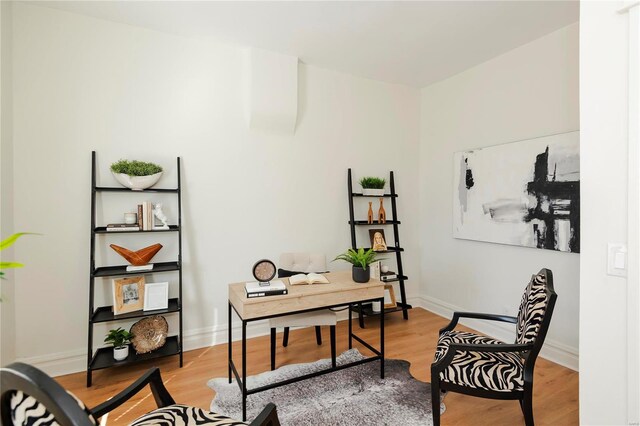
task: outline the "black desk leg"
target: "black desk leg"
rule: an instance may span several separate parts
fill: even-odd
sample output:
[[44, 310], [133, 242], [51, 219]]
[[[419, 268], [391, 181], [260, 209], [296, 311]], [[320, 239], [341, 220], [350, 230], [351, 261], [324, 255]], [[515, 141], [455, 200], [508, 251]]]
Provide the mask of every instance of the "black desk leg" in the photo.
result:
[[352, 349], [352, 305], [349, 305], [348, 312], [349, 310], [348, 319], [348, 326], [349, 344], [349, 349]]
[[232, 383], [232, 369], [231, 365], [232, 359], [232, 306], [230, 302], [228, 304], [228, 377], [229, 383]]
[[384, 325], [385, 317], [384, 302], [384, 298], [381, 298], [379, 304], [380, 302], [382, 307], [380, 315], [380, 342], [381, 364], [381, 379], [384, 379], [385, 372], [384, 369], [385, 365], [384, 352]]
[[362, 308], [363, 310], [363, 306], [361, 302], [358, 306], [359, 306], [358, 312], [359, 324], [360, 328], [365, 328], [364, 318]]
[[270, 344], [271, 366], [271, 370], [275, 370], [276, 350], [276, 329], [277, 328], [273, 327], [270, 330]]
[[330, 329], [330, 340], [331, 352], [332, 368], [336, 368], [336, 326], [331, 324]]
[[246, 372], [246, 331], [247, 323], [243, 318], [242, 323], [242, 422], [246, 421], [246, 405], [247, 395]]

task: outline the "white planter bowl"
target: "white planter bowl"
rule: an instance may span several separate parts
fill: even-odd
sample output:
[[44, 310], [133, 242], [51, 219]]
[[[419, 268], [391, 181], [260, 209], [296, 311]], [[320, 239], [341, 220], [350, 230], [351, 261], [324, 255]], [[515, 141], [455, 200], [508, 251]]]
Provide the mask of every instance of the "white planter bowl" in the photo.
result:
[[119, 347], [114, 347], [113, 353], [115, 361], [120, 361], [124, 360], [128, 357], [129, 351], [129, 347], [130, 346], [127, 345]]
[[376, 196], [380, 196], [384, 195], [384, 188], [380, 189], [367, 188], [363, 188], [363, 195]]
[[144, 176], [130, 176], [126, 174], [112, 172], [117, 181], [124, 186], [133, 190], [143, 190], [151, 187], [156, 184], [162, 175], [163, 171], [152, 175]]

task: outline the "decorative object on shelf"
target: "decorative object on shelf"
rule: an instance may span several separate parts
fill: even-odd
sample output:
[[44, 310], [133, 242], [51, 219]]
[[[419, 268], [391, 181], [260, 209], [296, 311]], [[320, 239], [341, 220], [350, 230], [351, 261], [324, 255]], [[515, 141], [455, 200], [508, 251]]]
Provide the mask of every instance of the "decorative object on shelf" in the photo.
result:
[[124, 223], [129, 225], [136, 224], [137, 224], [137, 213], [134, 213], [128, 212], [124, 214]]
[[454, 158], [453, 217], [454, 225], [453, 236], [457, 238], [576, 253], [580, 252], [579, 214], [580, 190], [579, 131], [571, 132], [455, 153]]
[[104, 343], [113, 344], [113, 356], [116, 361], [120, 361], [125, 360], [128, 356], [129, 352], [129, 348], [128, 344], [134, 336], [131, 333], [125, 330], [120, 327], [110, 330], [104, 340]]
[[164, 309], [168, 309], [168, 300], [169, 282], [160, 282], [158, 283], [146, 283], [144, 293], [144, 305], [143, 310], [147, 311]]
[[378, 212], [378, 223], [382, 224], [386, 223], [386, 212], [384, 208], [383, 202], [384, 198], [381, 197], [380, 200], [380, 206]]
[[381, 302], [379, 301], [375, 301], [371, 303], [372, 309], [372, 311], [375, 312], [381, 312]]
[[371, 270], [370, 276], [371, 274], [371, 278], [380, 280], [381, 274], [381, 262], [379, 261], [375, 261], [377, 262], [373, 262], [370, 266]]
[[144, 276], [138, 276], [134, 277], [130, 277], [117, 279], [113, 279], [114, 315], [117, 315], [138, 310], [142, 310], [144, 305], [144, 291], [145, 281]]
[[385, 251], [388, 249], [385, 238], [384, 229], [370, 229], [369, 232], [370, 237], [371, 247], [373, 251]]
[[167, 218], [162, 209], [162, 203], [159, 203], [155, 204], [152, 211], [154, 215], [162, 224], [163, 225], [156, 225], [155, 224], [154, 229], [169, 229], [168, 223], [167, 222]]
[[134, 335], [131, 341], [137, 354], [143, 354], [151, 352], [161, 347], [165, 344], [168, 333], [168, 324], [165, 318], [156, 314], [156, 316], [146, 317], [132, 325], [130, 332]]
[[135, 266], [142, 266], [148, 264], [153, 257], [163, 246], [157, 243], [150, 246], [134, 251], [118, 246], [114, 244], [110, 244], [110, 247], [119, 254], [126, 260], [131, 264]]
[[381, 272], [386, 274], [387, 273], [389, 272], [389, 266], [387, 265], [381, 265]]
[[363, 195], [374, 196], [379, 196], [384, 195], [384, 187], [386, 183], [386, 179], [375, 177], [362, 177], [359, 182], [363, 189]]
[[367, 223], [369, 224], [373, 224], [373, 217], [372, 202], [369, 202], [368, 216]]
[[109, 232], [126, 232], [139, 231], [140, 227], [136, 224], [117, 223], [115, 224], [108, 224], [106, 227], [106, 231]]
[[163, 170], [161, 166], [153, 163], [138, 161], [120, 160], [111, 165], [111, 171], [118, 182], [124, 186], [133, 190], [143, 190], [151, 187], [156, 184], [162, 175]]
[[362, 247], [357, 250], [350, 248], [344, 253], [337, 256], [333, 261], [338, 260], [342, 260], [352, 264], [352, 277], [355, 282], [364, 283], [368, 282], [370, 278], [370, 265], [378, 260], [376, 257], [377, 255], [371, 248], [365, 251]]
[[267, 259], [262, 259], [255, 263], [252, 269], [252, 273], [254, 277], [259, 283], [262, 286], [269, 286], [271, 280], [275, 277], [276, 273], [276, 268], [275, 264], [271, 261]]
[[386, 284], [384, 288], [384, 308], [387, 309], [394, 308], [397, 306], [397, 302], [395, 296], [393, 285], [389, 284]]

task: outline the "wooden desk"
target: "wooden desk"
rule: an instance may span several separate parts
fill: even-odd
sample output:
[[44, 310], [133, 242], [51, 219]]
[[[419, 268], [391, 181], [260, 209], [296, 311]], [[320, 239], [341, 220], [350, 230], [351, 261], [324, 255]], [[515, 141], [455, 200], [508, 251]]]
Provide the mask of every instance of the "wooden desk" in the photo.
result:
[[[325, 274], [331, 284], [319, 284], [291, 286], [287, 278], [280, 278], [287, 286], [288, 294], [282, 295], [252, 298], [247, 298], [244, 289], [244, 282], [229, 285], [228, 326], [228, 336], [229, 384], [234, 374], [242, 394], [243, 421], [246, 421], [246, 399], [248, 395], [364, 363], [379, 360], [381, 365], [380, 374], [384, 379], [384, 308], [380, 316], [380, 349], [378, 350], [353, 333], [351, 304], [379, 301], [384, 306], [384, 282], [373, 279], [366, 283], [357, 283], [352, 280], [350, 270]], [[376, 355], [359, 361], [330, 368], [295, 378], [252, 389], [246, 388], [246, 330], [248, 322], [336, 307], [348, 306], [349, 316], [349, 348], [352, 349], [352, 339], [357, 340]], [[242, 322], [242, 378], [234, 365], [232, 354], [232, 311], [235, 311]]]

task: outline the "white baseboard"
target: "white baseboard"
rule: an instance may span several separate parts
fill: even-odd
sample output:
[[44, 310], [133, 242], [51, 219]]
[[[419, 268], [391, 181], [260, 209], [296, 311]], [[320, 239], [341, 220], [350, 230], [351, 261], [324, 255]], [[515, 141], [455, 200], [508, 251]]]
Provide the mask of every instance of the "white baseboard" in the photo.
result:
[[[539, 355], [543, 358], [571, 369], [575, 371], [579, 371], [579, 353], [577, 349], [552, 339], [546, 338], [542, 349]], [[510, 342], [515, 340], [515, 331], [504, 324], [486, 321], [462, 319], [460, 323], [489, 336], [502, 341]], [[414, 307], [421, 307], [440, 316], [451, 319], [454, 311], [468, 311], [468, 310], [431, 297], [423, 295], [411, 298], [410, 300]]]

